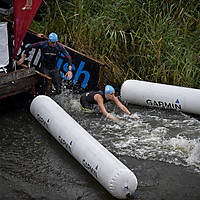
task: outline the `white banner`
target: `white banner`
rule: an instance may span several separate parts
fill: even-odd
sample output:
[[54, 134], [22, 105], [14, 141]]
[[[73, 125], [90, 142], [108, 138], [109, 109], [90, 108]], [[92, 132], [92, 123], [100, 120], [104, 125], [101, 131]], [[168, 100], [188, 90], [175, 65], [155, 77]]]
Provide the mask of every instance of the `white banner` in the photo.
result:
[[8, 65], [9, 63], [9, 56], [8, 41], [7, 23], [8, 22], [1, 22], [0, 25], [0, 69]]

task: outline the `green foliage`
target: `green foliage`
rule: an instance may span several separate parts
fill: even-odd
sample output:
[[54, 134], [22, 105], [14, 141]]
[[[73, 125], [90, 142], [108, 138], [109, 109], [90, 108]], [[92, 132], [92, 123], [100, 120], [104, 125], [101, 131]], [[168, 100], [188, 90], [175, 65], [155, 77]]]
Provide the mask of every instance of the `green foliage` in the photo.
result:
[[160, 1], [156, 0], [100, 0], [96, 1], [86, 0], [57, 0], [53, 1], [47, 0], [43, 3], [37, 15], [40, 20], [35, 20], [32, 24], [32, 29], [45, 34], [48, 34], [53, 31], [59, 34], [60, 41], [73, 48], [106, 63], [107, 67], [107, 77], [114, 85], [121, 85], [127, 79], [137, 79], [156, 82], [196, 88], [200, 88], [200, 44], [200, 2], [195, 0], [164, 0]]

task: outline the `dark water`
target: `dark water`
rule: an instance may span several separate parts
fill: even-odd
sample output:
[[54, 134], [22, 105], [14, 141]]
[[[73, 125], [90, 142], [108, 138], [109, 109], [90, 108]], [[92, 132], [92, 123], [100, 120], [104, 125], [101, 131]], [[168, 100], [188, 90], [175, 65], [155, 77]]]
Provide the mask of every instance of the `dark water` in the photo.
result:
[[[82, 126], [130, 169], [134, 172], [138, 179], [138, 188], [136, 194], [143, 200], [200, 200], [200, 122], [197, 118], [185, 114], [172, 111], [153, 109], [138, 106], [126, 105], [132, 113], [137, 112], [141, 119], [136, 121], [125, 115], [117, 108], [111, 104], [106, 105], [107, 109], [121, 119], [121, 124], [116, 124], [107, 120], [100, 114], [98, 110], [93, 113], [86, 113], [82, 112], [79, 106], [79, 95], [66, 90], [63, 94], [54, 97], [54, 100], [60, 105]], [[29, 111], [29, 101], [25, 98], [12, 98], [0, 102], [0, 193], [0, 199], [5, 200], [31, 199], [52, 200], [56, 199], [65, 200], [115, 200], [76, 160], [33, 118]]]

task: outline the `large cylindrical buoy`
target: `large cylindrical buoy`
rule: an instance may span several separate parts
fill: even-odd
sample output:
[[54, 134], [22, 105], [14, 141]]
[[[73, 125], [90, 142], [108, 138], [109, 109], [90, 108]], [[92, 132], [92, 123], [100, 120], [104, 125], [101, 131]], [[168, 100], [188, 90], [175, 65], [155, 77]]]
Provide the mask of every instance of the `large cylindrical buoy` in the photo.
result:
[[40, 95], [33, 99], [30, 108], [32, 114], [39, 122], [74, 158], [104, 187], [107, 191], [115, 197], [121, 199], [126, 199], [128, 196], [133, 195], [137, 187], [137, 179], [134, 173], [129, 169], [111, 153], [93, 137], [82, 127], [68, 114], [54, 101], [49, 97], [44, 95]]
[[187, 113], [200, 114], [200, 90], [198, 89], [188, 88], [184, 87], [161, 84], [149, 82], [136, 80], [126, 80], [122, 85], [121, 89], [120, 94], [123, 100], [125, 100], [129, 103], [137, 105], [156, 107], [168, 109], [174, 109], [172, 110], [182, 111]]

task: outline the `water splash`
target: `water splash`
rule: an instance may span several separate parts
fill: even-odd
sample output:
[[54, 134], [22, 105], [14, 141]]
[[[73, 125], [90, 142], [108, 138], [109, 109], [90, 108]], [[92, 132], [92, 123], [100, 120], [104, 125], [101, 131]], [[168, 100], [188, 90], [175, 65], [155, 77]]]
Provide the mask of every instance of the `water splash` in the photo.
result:
[[79, 103], [80, 95], [73, 95], [69, 92], [65, 92], [63, 96], [56, 99], [62, 106], [66, 110], [70, 113], [73, 118], [110, 151], [118, 155], [128, 155], [136, 158], [161, 161], [178, 165], [193, 167], [196, 171], [200, 172], [200, 143], [199, 139], [200, 125], [200, 121], [194, 118], [180, 112], [165, 110], [146, 108], [137, 106], [128, 106], [129, 110], [133, 113], [137, 113], [141, 120], [135, 120], [122, 112], [113, 104], [106, 104], [106, 109], [111, 113], [120, 119], [120, 123], [117, 124], [105, 118], [102, 114], [99, 109], [96, 109], [94, 113], [84, 113], [81, 109]]

